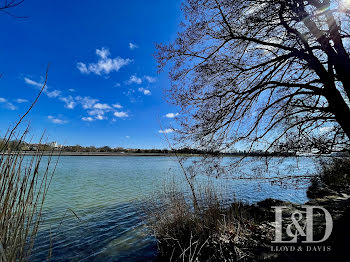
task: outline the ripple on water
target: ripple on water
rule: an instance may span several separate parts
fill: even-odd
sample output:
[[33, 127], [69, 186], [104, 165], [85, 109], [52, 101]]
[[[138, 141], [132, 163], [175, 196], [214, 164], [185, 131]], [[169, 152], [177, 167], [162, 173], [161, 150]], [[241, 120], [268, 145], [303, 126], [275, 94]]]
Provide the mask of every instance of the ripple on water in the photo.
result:
[[[183, 174], [175, 158], [171, 157], [61, 157], [44, 206], [43, 223], [38, 234], [31, 261], [45, 261], [52, 242], [52, 254], [51, 261], [57, 262], [64, 261], [95, 261], [99, 262], [118, 261], [153, 261], [156, 253], [156, 242], [148, 233], [140, 218], [142, 214], [139, 202], [133, 200], [142, 199], [152, 193], [155, 188], [163, 186], [165, 180], [172, 181], [172, 177], [183, 179]], [[254, 202], [270, 197], [302, 203], [307, 200], [305, 189], [291, 189], [282, 187], [276, 184], [272, 185], [263, 181], [243, 180], [230, 180], [218, 179], [228, 188], [221, 191], [226, 199], [236, 199]], [[287, 170], [286, 166], [275, 163], [276, 168], [272, 170], [271, 175], [280, 175], [274, 172], [282, 169], [290, 174], [311, 172], [314, 168], [310, 162], [310, 158], [300, 159], [299, 165], [302, 169], [296, 167], [294, 158], [286, 159], [292, 166], [292, 171]], [[251, 169], [260, 168], [262, 163], [253, 159], [249, 160], [255, 160], [244, 165], [244, 171], [249, 174]], [[198, 176], [198, 180], [208, 181], [207, 176]], [[235, 158], [225, 158], [224, 161], [230, 161]], [[217, 187], [219, 183], [215, 180], [214, 183]], [[187, 160], [192, 161], [193, 157]], [[74, 210], [74, 214], [69, 210]]]
[[[153, 261], [156, 249], [156, 244], [154, 239], [148, 235], [147, 229], [140, 218], [142, 214], [139, 208], [133, 204], [117, 206], [114, 208], [108, 208], [104, 210], [98, 209], [91, 212], [80, 218], [81, 220], [71, 217], [62, 221], [61, 227], [56, 232], [52, 229], [52, 256], [51, 261], [57, 262], [62, 261]], [[32, 261], [41, 261], [47, 256], [50, 244], [50, 230], [43, 230], [38, 234], [38, 238], [33, 252]], [[54, 222], [51, 218], [50, 223]]]

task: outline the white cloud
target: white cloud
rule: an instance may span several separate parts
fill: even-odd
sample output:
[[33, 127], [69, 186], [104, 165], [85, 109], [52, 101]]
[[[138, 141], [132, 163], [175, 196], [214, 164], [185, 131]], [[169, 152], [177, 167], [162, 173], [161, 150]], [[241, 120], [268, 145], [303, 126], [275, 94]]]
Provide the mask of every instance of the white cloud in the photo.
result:
[[108, 118], [104, 115], [112, 110], [112, 107], [107, 104], [97, 103], [95, 103], [91, 108], [91, 110], [87, 112], [90, 116], [94, 116], [96, 120], [103, 120]]
[[88, 114], [91, 116], [95, 117], [95, 119], [99, 120], [103, 120], [108, 118], [106, 116], [105, 118], [105, 113], [109, 112], [109, 110], [101, 109], [94, 109], [89, 111], [88, 110]]
[[83, 62], [78, 62], [77, 65], [78, 70], [82, 73], [84, 74], [88, 74], [91, 73], [86, 65], [87, 64], [81, 63]]
[[154, 77], [149, 76], [145, 76], [145, 78], [149, 83], [153, 83], [157, 81], [158, 80]]
[[45, 90], [46, 95], [50, 98], [55, 98], [59, 96], [60, 96], [61, 92], [61, 91], [58, 90], [48, 91], [48, 89]]
[[15, 100], [15, 102], [20, 103], [25, 103], [30, 102], [26, 99], [23, 99], [19, 98]]
[[74, 109], [76, 105], [76, 102], [75, 102], [73, 97], [71, 96], [66, 97], [60, 96], [58, 99], [61, 101], [65, 103], [65, 107], [69, 109]]
[[29, 84], [30, 85], [38, 87], [38, 88], [42, 88], [43, 84], [44, 83], [40, 83], [26, 77], [24, 79], [25, 83]]
[[114, 111], [114, 116], [120, 118], [124, 118], [129, 117], [128, 113], [120, 111], [121, 112], [116, 111], [115, 113]]
[[[25, 83], [30, 85], [40, 90], [41, 90], [44, 84], [44, 82], [38, 82], [31, 79], [27, 77], [24, 77], [24, 79]], [[48, 86], [47, 84], [43, 90], [43, 94], [44, 92], [48, 97], [53, 98], [54, 98], [58, 97], [61, 93], [61, 91], [57, 90], [50, 91]]]
[[100, 100], [96, 99], [94, 99], [89, 97], [85, 97], [77, 96], [75, 99], [82, 105], [83, 109], [91, 109], [94, 105], [96, 103]]
[[119, 83], [117, 83], [113, 86], [116, 87], [120, 87], [122, 85]]
[[[99, 99], [92, 98], [87, 96], [76, 96], [74, 97], [70, 95], [66, 96], [62, 95], [61, 91], [57, 90], [50, 91], [47, 87], [44, 91], [47, 96], [58, 99], [60, 101], [64, 102], [64, 107], [70, 109], [74, 109], [79, 104], [82, 108], [89, 116], [85, 117], [81, 117], [83, 121], [89, 121], [109, 119], [107, 113], [111, 115], [114, 113], [114, 116], [121, 118], [128, 117], [128, 114], [125, 112], [117, 112], [114, 110], [124, 108], [118, 103], [111, 105], [104, 103], [100, 102]], [[0, 103], [4, 103], [6, 107], [14, 111], [16, 108], [13, 104], [9, 103], [5, 98], [0, 98]], [[39, 88], [43, 85], [28, 78], [25, 78], [25, 82], [31, 85]], [[98, 57], [104, 58], [110, 54], [105, 50], [99, 50]], [[51, 122], [58, 123], [65, 123], [65, 121], [57, 118], [50, 117]]]
[[118, 103], [111, 105], [115, 108], [119, 109], [124, 108]]
[[145, 95], [151, 95], [151, 91], [147, 89], [141, 88], [139, 88], [138, 91], [143, 93]]
[[[67, 96], [63, 96], [61, 91], [59, 90], [52, 90], [47, 87], [44, 89], [44, 93], [50, 98], [56, 98], [64, 103], [65, 108], [71, 109], [75, 108], [77, 104], [81, 104], [84, 110], [85, 109], [91, 109], [98, 101], [98, 99], [94, 99], [89, 97], [83, 97], [79, 96], [73, 97], [71, 95]], [[44, 85], [40, 83], [26, 77], [24, 79], [26, 83], [35, 87], [40, 88]], [[74, 92], [76, 90], [72, 89], [69, 89], [70, 92]]]
[[82, 121], [85, 121], [90, 122], [94, 121], [94, 118], [90, 117], [82, 117]]
[[103, 115], [98, 115], [97, 114], [96, 119], [101, 120], [105, 119]]
[[88, 111], [88, 114], [92, 116], [100, 115], [104, 115], [105, 111], [100, 109], [95, 109]]
[[139, 48], [139, 46], [135, 44], [130, 42], [129, 44], [129, 48], [132, 50]]
[[164, 130], [160, 130], [157, 132], [164, 134], [173, 133], [174, 131], [174, 129], [166, 129]]
[[133, 61], [130, 59], [124, 59], [120, 57], [113, 58], [109, 58], [110, 54], [109, 49], [105, 48], [101, 48], [103, 49], [96, 49], [96, 54], [99, 58], [99, 60], [95, 63], [91, 63], [87, 64], [80, 62], [77, 63], [77, 67], [80, 72], [84, 74], [88, 74], [92, 73], [98, 75], [109, 74], [114, 71], [117, 72], [123, 67], [131, 63]]
[[180, 114], [178, 113], [169, 113], [165, 115], [165, 117], [170, 118], [174, 118], [178, 116]]
[[7, 109], [11, 110], [15, 110], [18, 108], [16, 106], [9, 102], [7, 103], [5, 104], [7, 105], [5, 105]]
[[127, 139], [130, 139], [130, 136], [126, 136]]
[[71, 89], [73, 88], [69, 89], [68, 90], [68, 91], [73, 92], [75, 92], [75, 89]]
[[142, 84], [142, 79], [136, 76], [137, 75], [132, 75], [126, 83], [127, 84], [129, 85], [134, 84]]
[[49, 115], [48, 118], [52, 123], [57, 124], [64, 124], [68, 122], [68, 121], [53, 117], [54, 116]]
[[[49, 98], [55, 98], [60, 96], [61, 95], [61, 91], [59, 90], [53, 90], [51, 91], [47, 85], [46, 85], [43, 91]], [[44, 83], [37, 82], [27, 77], [24, 77], [24, 79], [25, 83], [26, 83], [37, 88], [37, 89], [41, 89], [43, 87]]]
[[93, 121], [90, 119], [97, 120], [101, 120], [108, 119], [106, 115], [107, 113], [112, 112], [114, 112], [113, 107], [118, 109], [122, 108], [122, 106], [118, 104], [113, 104], [111, 107], [109, 104], [105, 103], [101, 103], [97, 102], [100, 100], [88, 97], [84, 97], [78, 96], [75, 98], [78, 103], [80, 103], [83, 108], [83, 109], [87, 110], [87, 113], [91, 116], [89, 117], [84, 117], [83, 121]]
[[2, 98], [0, 96], [0, 103], [2, 103], [5, 105], [3, 106], [10, 110], [15, 110], [18, 108], [11, 103], [6, 100], [8, 99]]
[[101, 48], [103, 49], [96, 49], [96, 55], [97, 55], [102, 59], [106, 59], [109, 55], [110, 57], [110, 53], [109, 49], [105, 48]]
[[105, 110], [110, 109], [112, 108], [107, 104], [96, 103], [94, 106], [94, 108], [99, 109]]

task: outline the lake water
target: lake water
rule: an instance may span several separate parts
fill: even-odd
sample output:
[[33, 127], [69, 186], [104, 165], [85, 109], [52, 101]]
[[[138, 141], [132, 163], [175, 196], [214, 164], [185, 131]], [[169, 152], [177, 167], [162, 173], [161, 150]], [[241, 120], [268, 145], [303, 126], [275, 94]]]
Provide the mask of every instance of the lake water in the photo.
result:
[[[179, 181], [183, 181], [183, 174], [176, 157], [124, 156], [99, 157], [85, 156], [62, 156], [60, 160], [47, 196], [43, 213], [43, 221], [33, 253], [32, 261], [42, 261], [46, 259], [51, 244], [52, 252], [51, 261], [153, 261], [156, 255], [156, 241], [149, 233], [142, 220], [142, 208], [143, 202], [165, 183], [174, 177]], [[227, 199], [237, 199], [252, 203], [262, 200], [268, 197], [300, 203], [307, 202], [306, 191], [307, 183], [292, 185], [297, 182], [292, 180], [290, 185], [275, 183], [259, 179], [232, 180], [230, 175], [217, 179], [199, 174], [197, 180], [201, 183], [211, 183], [221, 189]], [[239, 175], [246, 177], [257, 171], [263, 176], [279, 176], [286, 175], [295, 176], [315, 173], [315, 164], [312, 158], [287, 158], [281, 163], [279, 158], [272, 159], [269, 173], [265, 169], [264, 161], [256, 158], [249, 158], [244, 161], [240, 169], [245, 173]], [[186, 159], [186, 165], [199, 159], [194, 157]], [[236, 159], [228, 157], [222, 161], [227, 163]]]

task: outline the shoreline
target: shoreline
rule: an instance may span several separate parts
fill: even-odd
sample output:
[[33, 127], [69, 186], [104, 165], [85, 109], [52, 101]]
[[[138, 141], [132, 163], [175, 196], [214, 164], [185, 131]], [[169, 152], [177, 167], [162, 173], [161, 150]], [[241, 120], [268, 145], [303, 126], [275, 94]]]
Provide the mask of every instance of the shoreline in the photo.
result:
[[[189, 154], [183, 153], [136, 153], [128, 152], [130, 153], [110, 152], [75, 152], [61, 151], [63, 152], [57, 151], [22, 151], [18, 154], [31, 156], [39, 154], [45, 156], [102, 156], [162, 156], [166, 157], [167, 156], [171, 157], [182, 156], [195, 157], [202, 156], [210, 156], [207, 154], [197, 154], [193, 153], [193, 154], [187, 153]], [[316, 155], [293, 155], [289, 156], [283, 155], [255, 155], [235, 154], [223, 154], [222, 157], [313, 157]], [[326, 157], [332, 157], [329, 155], [322, 155]], [[4, 155], [9, 155], [5, 151]], [[10, 154], [17, 153], [18, 152], [13, 152]]]
[[[108, 152], [61, 152], [57, 151], [51, 152], [53, 151], [47, 151], [41, 152], [31, 151], [27, 152], [23, 151], [18, 154], [31, 156], [39, 154], [45, 156], [176, 156], [176, 154], [171, 153], [167, 154], [161, 153], [128, 153]], [[183, 156], [200, 156], [200, 154], [180, 154]], [[6, 155], [9, 153], [3, 153]]]

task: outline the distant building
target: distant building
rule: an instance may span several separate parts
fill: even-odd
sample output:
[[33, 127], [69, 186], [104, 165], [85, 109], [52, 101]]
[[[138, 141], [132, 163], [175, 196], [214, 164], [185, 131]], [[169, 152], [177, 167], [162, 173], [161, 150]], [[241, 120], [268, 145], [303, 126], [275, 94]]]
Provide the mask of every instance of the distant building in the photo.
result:
[[50, 146], [51, 147], [56, 148], [60, 148], [63, 146], [59, 144], [55, 141], [51, 142], [46, 144]]
[[59, 145], [58, 144], [55, 140], [54, 142], [47, 143], [47, 145], [48, 145], [55, 148]]
[[317, 154], [321, 152], [319, 151], [321, 150], [315, 148], [311, 149], [311, 151], [312, 154]]

